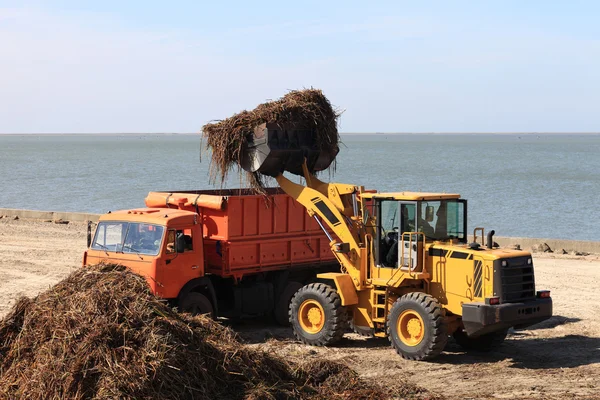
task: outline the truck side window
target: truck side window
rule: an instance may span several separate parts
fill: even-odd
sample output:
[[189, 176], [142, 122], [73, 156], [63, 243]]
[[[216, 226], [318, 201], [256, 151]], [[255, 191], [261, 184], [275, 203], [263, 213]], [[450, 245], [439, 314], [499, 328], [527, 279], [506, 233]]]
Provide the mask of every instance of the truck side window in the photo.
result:
[[175, 230], [168, 230], [167, 237], [166, 253], [169, 254], [175, 253], [175, 242], [176, 234]]
[[185, 252], [189, 251], [193, 251], [193, 237], [192, 230], [190, 229], [186, 229], [183, 231], [185, 243]]

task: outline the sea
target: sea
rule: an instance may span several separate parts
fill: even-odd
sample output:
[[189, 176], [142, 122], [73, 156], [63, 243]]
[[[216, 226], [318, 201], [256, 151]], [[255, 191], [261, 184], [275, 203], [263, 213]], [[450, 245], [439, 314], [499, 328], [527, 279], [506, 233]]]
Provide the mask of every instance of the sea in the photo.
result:
[[[353, 184], [380, 191], [416, 191], [458, 193], [468, 201], [469, 231], [478, 226], [496, 230], [498, 236], [549, 238], [600, 241], [600, 134], [344, 134], [335, 172], [321, 174], [323, 180]], [[162, 134], [82, 135], [0, 135], [0, 208], [21, 208], [25, 209], [101, 213], [111, 210], [142, 207], [148, 191], [172, 191], [198, 189], [240, 188], [246, 185], [235, 170], [224, 185], [209, 182], [210, 154], [205, 151], [200, 135]]]

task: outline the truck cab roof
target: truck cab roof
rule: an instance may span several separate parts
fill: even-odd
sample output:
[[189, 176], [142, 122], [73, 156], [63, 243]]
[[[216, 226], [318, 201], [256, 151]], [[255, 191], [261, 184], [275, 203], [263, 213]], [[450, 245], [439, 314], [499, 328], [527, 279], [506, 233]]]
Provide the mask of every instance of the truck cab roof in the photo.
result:
[[184, 210], [163, 208], [139, 208], [137, 209], [121, 210], [104, 214], [99, 218], [99, 222], [106, 221], [116, 221], [139, 222], [161, 225], [180, 224], [194, 224], [197, 214], [193, 212]]
[[442, 193], [422, 192], [397, 192], [375, 193], [368, 193], [362, 193], [361, 196], [364, 199], [388, 199], [393, 200], [416, 201], [427, 201], [440, 200], [459, 199], [461, 194]]

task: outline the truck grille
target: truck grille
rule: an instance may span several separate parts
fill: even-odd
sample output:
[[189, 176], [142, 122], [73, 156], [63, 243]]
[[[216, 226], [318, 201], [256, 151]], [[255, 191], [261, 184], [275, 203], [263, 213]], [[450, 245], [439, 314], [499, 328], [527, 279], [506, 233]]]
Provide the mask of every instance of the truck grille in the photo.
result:
[[[527, 301], [535, 298], [535, 287], [533, 263], [529, 264], [526, 262], [530, 257], [526, 256], [524, 257], [508, 258], [495, 261], [495, 270], [500, 272], [500, 284], [501, 282], [500, 298], [502, 303], [510, 303]], [[502, 261], [506, 261], [506, 266], [502, 266]]]

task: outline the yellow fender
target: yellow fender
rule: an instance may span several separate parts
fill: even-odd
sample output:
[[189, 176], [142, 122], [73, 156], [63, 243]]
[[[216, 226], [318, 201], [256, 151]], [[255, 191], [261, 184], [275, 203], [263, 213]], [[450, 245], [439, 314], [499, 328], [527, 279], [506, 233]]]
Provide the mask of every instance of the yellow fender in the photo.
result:
[[317, 278], [322, 279], [332, 280], [335, 284], [337, 291], [341, 298], [342, 306], [346, 306], [358, 304], [358, 295], [354, 284], [350, 275], [343, 273], [335, 273], [325, 273], [317, 274]]

